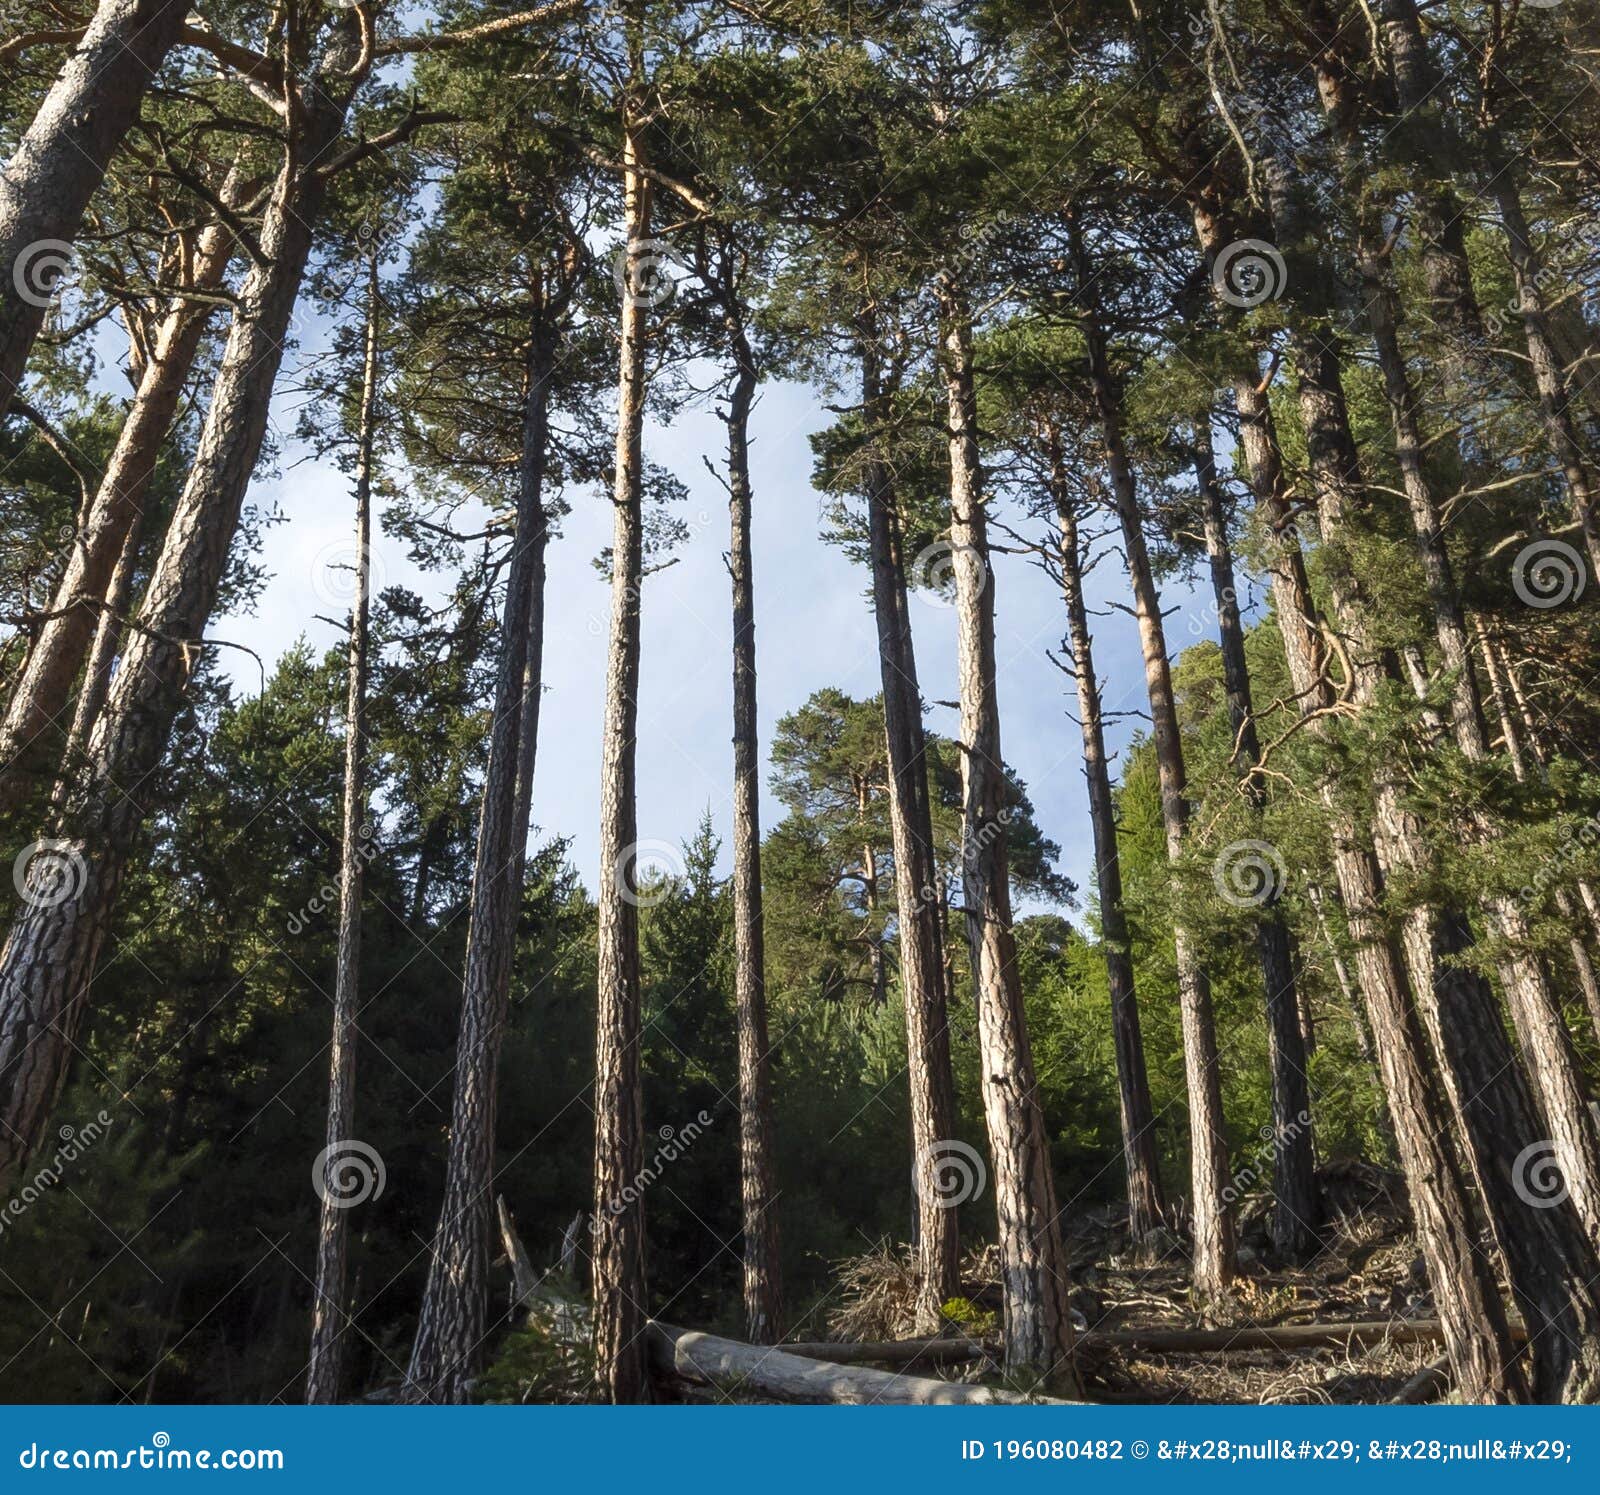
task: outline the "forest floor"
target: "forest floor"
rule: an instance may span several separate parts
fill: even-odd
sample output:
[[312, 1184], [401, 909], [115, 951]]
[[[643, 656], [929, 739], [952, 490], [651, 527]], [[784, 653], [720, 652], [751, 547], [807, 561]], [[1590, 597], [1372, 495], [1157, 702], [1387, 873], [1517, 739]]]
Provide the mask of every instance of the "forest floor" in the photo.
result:
[[[1397, 1175], [1362, 1164], [1335, 1164], [1321, 1174], [1327, 1213], [1322, 1252], [1301, 1266], [1274, 1262], [1267, 1235], [1268, 1204], [1253, 1201], [1240, 1212], [1241, 1271], [1228, 1301], [1201, 1309], [1193, 1300], [1186, 1256], [1176, 1245], [1154, 1264], [1134, 1261], [1119, 1212], [1095, 1211], [1077, 1217], [1069, 1234], [1075, 1320], [1080, 1329], [1118, 1332], [1261, 1328], [1429, 1320], [1436, 1317]], [[1085, 1395], [1089, 1400], [1167, 1403], [1386, 1403], [1443, 1350], [1438, 1343], [1381, 1339], [1376, 1342], [1286, 1350], [1231, 1347], [1184, 1353], [1088, 1342], [1079, 1350]], [[912, 1338], [913, 1287], [905, 1254], [886, 1247], [840, 1265], [843, 1301], [827, 1320], [831, 1337], [845, 1341]], [[994, 1247], [971, 1253], [964, 1266], [966, 1332], [986, 1339], [998, 1332], [999, 1286]], [[962, 1368], [906, 1367], [914, 1373], [963, 1380], [992, 1380], [997, 1367], [981, 1362]]]

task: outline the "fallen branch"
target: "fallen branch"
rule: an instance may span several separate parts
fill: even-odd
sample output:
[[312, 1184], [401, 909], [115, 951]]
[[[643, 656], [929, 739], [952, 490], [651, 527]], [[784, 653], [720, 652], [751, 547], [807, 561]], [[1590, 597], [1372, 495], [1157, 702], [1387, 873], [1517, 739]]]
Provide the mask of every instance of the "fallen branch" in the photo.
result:
[[1431, 1402], [1448, 1390], [1452, 1379], [1449, 1356], [1442, 1356], [1428, 1364], [1402, 1386], [1400, 1390], [1391, 1400], [1391, 1405], [1413, 1405]]
[[937, 1337], [892, 1341], [868, 1341], [796, 1342], [778, 1346], [784, 1353], [809, 1359], [845, 1365], [868, 1363], [887, 1365], [906, 1365], [919, 1363], [931, 1366], [935, 1365], [968, 1362], [989, 1356], [998, 1358], [1002, 1351], [1000, 1345], [966, 1338]]
[[[1259, 1350], [1288, 1351], [1329, 1347], [1362, 1346], [1377, 1343], [1405, 1344], [1442, 1342], [1443, 1330], [1439, 1320], [1395, 1320], [1212, 1329], [1176, 1329], [1142, 1328], [1086, 1332], [1077, 1337], [1081, 1349], [1114, 1348], [1157, 1353], [1194, 1353]], [[1527, 1332], [1519, 1325], [1512, 1325], [1512, 1339], [1525, 1340]]]
[[902, 1405], [957, 1404], [980, 1405], [1066, 1404], [1049, 1399], [1028, 1397], [990, 1387], [968, 1385], [813, 1360], [779, 1349], [748, 1344], [652, 1321], [648, 1326], [649, 1354], [656, 1371], [693, 1383], [755, 1393], [784, 1402]]

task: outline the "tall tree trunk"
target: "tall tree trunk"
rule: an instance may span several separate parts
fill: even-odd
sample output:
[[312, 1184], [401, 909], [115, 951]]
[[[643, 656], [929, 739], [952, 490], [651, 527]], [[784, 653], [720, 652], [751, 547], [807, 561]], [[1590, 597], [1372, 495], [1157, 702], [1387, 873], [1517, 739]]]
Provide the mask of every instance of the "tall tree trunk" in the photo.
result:
[[1046, 1128], [1038, 1095], [1014, 942], [1006, 827], [1011, 814], [1001, 746], [994, 634], [995, 579], [990, 560], [977, 424], [970, 306], [954, 275], [944, 271], [937, 280], [950, 455], [951, 541], [955, 574], [962, 783], [962, 876], [964, 913], [977, 1005], [981, 1084], [994, 1171], [1007, 1369], [1076, 1392], [1067, 1268]]
[[[294, 151], [275, 183], [261, 237], [263, 258], [246, 277], [187, 483], [174, 511], [130, 645], [90, 745], [85, 787], [66, 805], [51, 854], [34, 858], [38, 870], [0, 956], [0, 1188], [5, 1187], [40, 1140], [62, 1081], [90, 981], [133, 841], [146, 813], [172, 724], [203, 648], [200, 641], [222, 578], [247, 486], [265, 434], [270, 398], [327, 183], [315, 165], [339, 138], [350, 88], [318, 82], [305, 90]], [[354, 38], [326, 63], [336, 72], [354, 64]]]
[[645, 1400], [648, 1390], [644, 1331], [647, 1315], [643, 1202], [635, 1182], [644, 1161], [640, 1059], [642, 1008], [635, 859], [637, 854], [636, 745], [642, 566], [642, 430], [646, 384], [647, 311], [642, 297], [651, 221], [651, 181], [643, 175], [637, 124], [630, 110], [624, 124], [626, 277], [621, 318], [618, 418], [614, 470], [611, 617], [602, 754], [596, 1082], [595, 1201], [593, 1228], [594, 1345], [601, 1383], [610, 1400], [621, 1403]]
[[755, 626], [748, 423], [758, 375], [738, 306], [736, 289], [725, 286], [728, 331], [735, 369], [727, 416], [730, 519], [729, 567], [732, 587], [733, 667], [734, 824], [732, 890], [740, 1096], [744, 1304], [747, 1338], [755, 1344], [775, 1344], [782, 1330], [782, 1280], [775, 1204], [777, 1192], [773, 1168], [771, 1062], [765, 983], [764, 938], [761, 874]]
[[[1526, 1399], [1526, 1391], [1493, 1272], [1478, 1245], [1479, 1231], [1469, 1193], [1442, 1125], [1445, 1107], [1399, 949], [1387, 922], [1381, 873], [1375, 852], [1331, 779], [1324, 777], [1317, 788], [1328, 816], [1331, 850], [1382, 1084], [1423, 1254], [1463, 1399], [1482, 1402]], [[1242, 369], [1235, 386], [1244, 451], [1263, 530], [1270, 536], [1267, 560], [1295, 703], [1310, 732], [1323, 735], [1338, 704], [1329, 678], [1322, 632], [1297, 538], [1281, 452], [1264, 383], [1253, 366]], [[1197, 238], [1209, 263], [1231, 239], [1213, 205], [1198, 195], [1192, 203]]]
[[[1256, 917], [1258, 956], [1265, 987], [1274, 1143], [1274, 1206], [1272, 1237], [1275, 1248], [1286, 1257], [1300, 1258], [1317, 1248], [1320, 1204], [1316, 1183], [1306, 1046], [1290, 931], [1279, 906], [1282, 890], [1274, 877], [1267, 881]], [[1257, 819], [1267, 807], [1264, 781], [1254, 772], [1261, 759], [1223, 495], [1216, 473], [1208, 410], [1195, 426], [1195, 467], [1214, 594], [1225, 683], [1235, 747], [1235, 767], [1242, 777], [1245, 797]]]
[[[1459, 911], [1418, 906], [1405, 918], [1405, 946], [1413, 993], [1439, 1056], [1447, 1093], [1460, 1125], [1460, 1138], [1505, 1259], [1513, 1291], [1533, 1332], [1535, 1398], [1587, 1401], [1600, 1394], [1600, 1300], [1591, 1284], [1600, 1278], [1600, 1265], [1576, 1211], [1565, 1201], [1540, 1210], [1528, 1207], [1526, 1170], [1543, 1137], [1526, 1077], [1509, 1044], [1493, 994], [1479, 975], [1461, 962], [1472, 948], [1471, 933]], [[1344, 401], [1337, 337], [1330, 327], [1297, 316], [1290, 326], [1300, 405], [1324, 541], [1333, 553], [1327, 571], [1338, 631], [1347, 640], [1355, 705], [1365, 714], [1378, 700], [1385, 686], [1358, 580], [1347, 565], [1346, 528], [1362, 494], [1359, 463]], [[1419, 826], [1405, 808], [1394, 772], [1379, 769], [1374, 836], [1387, 869], [1413, 878], [1426, 872], [1429, 854]], [[1281, 170], [1275, 162], [1268, 173], [1278, 222], [1290, 221]]]
[[[1395, 296], [1386, 278], [1382, 230], [1354, 183], [1351, 195], [1357, 219], [1357, 255], [1367, 310], [1393, 423], [1394, 444], [1433, 617], [1435, 638], [1451, 684], [1453, 730], [1459, 751], [1470, 763], [1484, 763], [1489, 756], [1483, 709], [1465, 619], [1443, 535], [1444, 522], [1423, 462], [1424, 444], [1416, 394], [1397, 333]], [[1588, 1109], [1587, 1096], [1560, 1005], [1538, 956], [1530, 950], [1526, 918], [1512, 897], [1493, 893], [1486, 899], [1489, 924], [1506, 947], [1496, 966], [1571, 1198], [1592, 1239], [1600, 1244], [1600, 1150]], [[1339, 139], [1346, 175], [1354, 179], [1365, 170], [1342, 75], [1320, 64], [1317, 70], [1319, 92]], [[1440, 239], [1435, 259], [1451, 269], [1441, 294], [1460, 295], [1459, 274], [1443, 228], [1424, 214], [1424, 230]], [[1469, 805], [1465, 819], [1469, 835], [1479, 843], [1495, 840], [1498, 831], [1481, 808]], [[1457, 929], [1470, 941], [1465, 919], [1456, 918]], [[1427, 948], [1419, 936], [1417, 951]]]
[[369, 670], [371, 495], [375, 440], [378, 369], [378, 273], [376, 249], [369, 249], [365, 337], [354, 480], [356, 519], [355, 589], [349, 627], [339, 921], [327, 1111], [311, 1345], [306, 1392], [307, 1404], [337, 1402], [343, 1365], [348, 1209], [351, 1202], [338, 1188], [339, 1155], [354, 1139], [357, 1020], [360, 1002], [361, 905], [365, 866], [364, 841], [370, 837], [366, 735], [366, 698]]
[[[168, 305], [139, 375], [139, 384], [57, 586], [45, 621], [15, 684], [0, 731], [0, 813], [17, 807], [29, 791], [30, 766], [47, 759], [54, 768], [62, 738], [49, 729], [64, 720], [71, 691], [101, 619], [109, 609], [108, 589], [140, 518], [149, 483], [215, 307], [179, 294]], [[219, 222], [201, 231], [187, 279], [193, 291], [214, 292], [221, 284], [233, 251], [233, 232]], [[224, 200], [236, 208], [245, 194], [237, 172], [232, 172], [220, 191]]]
[[894, 480], [884, 447], [891, 422], [879, 364], [879, 328], [871, 312], [862, 316], [858, 333], [862, 367], [863, 409], [869, 435], [864, 467], [874, 606], [884, 707], [900, 950], [900, 980], [905, 1010], [918, 1265], [918, 1332], [933, 1333], [939, 1327], [941, 1306], [960, 1292], [958, 1221], [941, 1185], [941, 1165], [955, 1136], [954, 1082], [950, 1056], [942, 923], [937, 898], [939, 875], [933, 845], [922, 705], [909, 618], [906, 576]]
[[549, 398], [557, 366], [557, 337], [543, 283], [536, 282], [526, 358], [517, 509], [502, 621], [493, 715], [474, 866], [444, 1194], [405, 1391], [407, 1401], [462, 1402], [482, 1361], [488, 1308], [499, 1059], [507, 1017], [518, 920], [522, 897], [542, 680], [548, 518], [542, 496], [547, 463]]
[[0, 418], [5, 414], [21, 383], [30, 352], [88, 204], [101, 183], [111, 157], [138, 116], [146, 91], [181, 32], [189, 0], [102, 0], [81, 39], [75, 45], [0, 178]]
[[[1493, 639], [1480, 618], [1476, 626], [1478, 650], [1484, 664], [1503, 744], [1518, 782], [1525, 783], [1542, 776], [1542, 766], [1528, 745], [1524, 744], [1513, 710], [1504, 669]], [[1579, 925], [1578, 911], [1567, 888], [1558, 886], [1554, 891], [1554, 904], [1568, 927], [1570, 955], [1595, 1036], [1600, 1040], [1600, 978]]]
[[1049, 432], [1052, 495], [1060, 533], [1061, 573], [1068, 620], [1068, 646], [1078, 699], [1083, 758], [1095, 852], [1096, 882], [1100, 912], [1100, 943], [1106, 965], [1117, 1070], [1130, 1234], [1136, 1248], [1148, 1248], [1165, 1217], [1153, 1107], [1150, 1095], [1122, 886], [1116, 830], [1116, 817], [1104, 737], [1100, 690], [1095, 668], [1084, 587], [1081, 544], [1058, 432]]
[[[1094, 312], [1088, 311], [1084, 323], [1094, 397], [1101, 422], [1143, 655], [1168, 859], [1175, 879], [1187, 836], [1189, 812], [1184, 759], [1160, 605], [1147, 550], [1133, 473], [1122, 438], [1120, 406], [1108, 362], [1105, 336]], [[1235, 1233], [1228, 1197], [1231, 1187], [1215, 1024], [1209, 980], [1188, 928], [1176, 917], [1173, 930], [1190, 1113], [1194, 1286], [1203, 1297], [1225, 1291], [1235, 1272]]]

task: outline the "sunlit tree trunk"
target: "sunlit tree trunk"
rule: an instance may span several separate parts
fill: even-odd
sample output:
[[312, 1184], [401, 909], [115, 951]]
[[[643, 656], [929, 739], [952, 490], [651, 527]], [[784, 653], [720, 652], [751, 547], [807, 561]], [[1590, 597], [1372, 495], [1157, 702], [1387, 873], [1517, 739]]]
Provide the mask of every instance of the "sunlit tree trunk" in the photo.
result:
[[360, 1004], [361, 905], [365, 866], [364, 843], [370, 838], [366, 730], [366, 701], [369, 667], [371, 504], [378, 374], [378, 280], [376, 250], [369, 251], [365, 334], [354, 481], [356, 514], [355, 583], [348, 650], [338, 938], [321, 1212], [314, 1289], [313, 1322], [306, 1392], [307, 1404], [337, 1402], [343, 1365], [348, 1209], [332, 1175], [340, 1152], [354, 1137], [357, 1021]]

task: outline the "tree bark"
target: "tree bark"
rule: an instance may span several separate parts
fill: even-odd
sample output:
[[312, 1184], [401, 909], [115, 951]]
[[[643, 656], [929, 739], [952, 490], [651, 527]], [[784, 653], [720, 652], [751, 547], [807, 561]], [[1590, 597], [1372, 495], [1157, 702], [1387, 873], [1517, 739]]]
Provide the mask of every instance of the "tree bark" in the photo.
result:
[[646, 1400], [646, 1265], [642, 1198], [635, 1182], [644, 1161], [640, 1059], [642, 1003], [634, 859], [637, 853], [636, 748], [642, 566], [642, 430], [646, 384], [647, 309], [634, 290], [643, 284], [651, 221], [651, 185], [643, 172], [638, 123], [629, 104], [624, 119], [626, 278], [621, 317], [618, 418], [614, 469], [611, 616], [602, 753], [596, 1082], [595, 1198], [593, 1232], [594, 1346], [601, 1384], [608, 1399], [620, 1403]]
[[[30, 766], [47, 759], [54, 768], [61, 740], [49, 730], [64, 721], [72, 687], [100, 624], [112, 608], [108, 595], [117, 567], [142, 514], [144, 498], [214, 307], [181, 295], [170, 301], [140, 372], [139, 384], [40, 630], [14, 686], [0, 732], [0, 813], [14, 809], [26, 798], [32, 777]], [[200, 234], [187, 278], [192, 289], [209, 293], [220, 287], [234, 248], [232, 231], [215, 222]], [[231, 172], [220, 193], [230, 206], [237, 206], [243, 195], [238, 175]], [[122, 620], [113, 616], [113, 642]]]
[[523, 886], [541, 693], [548, 521], [543, 495], [549, 439], [548, 408], [557, 366], [557, 337], [545, 284], [535, 281], [526, 360], [517, 510], [502, 622], [493, 715], [474, 866], [444, 1194], [405, 1391], [407, 1401], [463, 1402], [482, 1360], [488, 1307], [499, 1059], [507, 1015]]
[[977, 1006], [981, 1085], [993, 1163], [1008, 1371], [1077, 1393], [1068, 1276], [1046, 1128], [1039, 1101], [1013, 933], [1006, 829], [1010, 814], [1001, 745], [994, 634], [995, 577], [991, 568], [978, 433], [970, 306], [954, 275], [944, 271], [937, 280], [950, 455], [950, 538], [955, 579], [962, 781], [962, 876], [964, 913]]
[[[1383, 1089], [1411, 1202], [1417, 1234], [1464, 1399], [1483, 1402], [1526, 1400], [1527, 1391], [1511, 1343], [1497, 1281], [1478, 1244], [1478, 1230], [1470, 1195], [1441, 1124], [1445, 1109], [1422, 1025], [1413, 1003], [1401, 953], [1386, 921], [1381, 871], [1374, 850], [1332, 781], [1324, 776], [1317, 789], [1328, 814], [1331, 851]], [[1338, 705], [1329, 676], [1323, 639], [1294, 525], [1287, 480], [1266, 389], [1253, 366], [1242, 369], [1234, 387], [1251, 484], [1269, 543], [1268, 564], [1296, 707], [1310, 732], [1323, 735]], [[1191, 202], [1197, 237], [1208, 262], [1231, 240], [1214, 206], [1198, 195]], [[1308, 429], [1321, 430], [1322, 410], [1315, 400], [1304, 408]]]
[[[246, 278], [187, 483], [174, 511], [130, 644], [91, 742], [85, 781], [62, 812], [56, 848], [40, 876], [67, 869], [68, 881], [35, 886], [14, 920], [0, 962], [0, 1188], [6, 1187], [41, 1139], [61, 1083], [131, 846], [145, 815], [173, 722], [204, 646], [200, 636], [214, 604], [247, 487], [265, 433], [270, 399], [327, 181], [314, 166], [342, 132], [350, 89], [318, 80], [305, 89], [294, 150], [274, 185], [261, 237], [263, 257]], [[355, 62], [352, 49], [340, 43], [325, 65], [335, 73]]]
[[354, 481], [356, 517], [355, 589], [349, 626], [338, 938], [323, 1173], [311, 1344], [306, 1393], [308, 1405], [338, 1401], [342, 1373], [349, 1201], [339, 1195], [334, 1178], [338, 1154], [354, 1137], [357, 1021], [360, 1004], [361, 907], [365, 865], [365, 842], [370, 839], [366, 730], [366, 700], [369, 670], [371, 495], [376, 423], [379, 294], [376, 249], [371, 249], [368, 262], [366, 318]]
[[875, 616], [884, 707], [900, 950], [900, 981], [905, 1009], [918, 1261], [917, 1328], [930, 1334], [939, 1327], [941, 1305], [960, 1294], [958, 1220], [942, 1195], [940, 1164], [955, 1134], [954, 1080], [951, 1064], [936, 859], [934, 855], [922, 708], [908, 608], [906, 575], [893, 476], [883, 447], [889, 427], [888, 395], [883, 386], [879, 361], [879, 329], [870, 311], [862, 316], [858, 330], [868, 447], [864, 469]]
[[178, 37], [188, 11], [188, 0], [102, 0], [85, 33], [75, 45], [0, 178], [0, 417], [4, 416], [21, 385], [29, 353], [42, 326], [54, 284], [112, 156], [137, 117], [147, 90]]
[[725, 283], [726, 325], [735, 372], [727, 414], [733, 642], [733, 924], [740, 1093], [744, 1305], [747, 1337], [755, 1344], [774, 1344], [782, 1332], [782, 1280], [775, 1206], [777, 1191], [773, 1168], [771, 1058], [765, 985], [764, 934], [761, 876], [756, 654], [748, 422], [758, 374], [735, 288]]
[[[1168, 858], [1175, 880], [1187, 834], [1189, 813], [1184, 759], [1160, 605], [1147, 550], [1133, 473], [1122, 438], [1121, 412], [1108, 361], [1105, 335], [1092, 309], [1084, 318], [1091, 381], [1102, 429], [1143, 654]], [[1231, 1185], [1216, 1033], [1209, 979], [1186, 925], [1175, 917], [1173, 930], [1190, 1113], [1194, 1286], [1203, 1297], [1225, 1291], [1235, 1273], [1234, 1221], [1226, 1198]]]
[[[1287, 1258], [1300, 1258], [1319, 1247], [1320, 1201], [1316, 1184], [1306, 1045], [1291, 934], [1279, 906], [1282, 890], [1275, 879], [1268, 882], [1256, 919], [1258, 955], [1265, 988], [1274, 1144], [1274, 1205], [1272, 1237], [1275, 1248]], [[1195, 425], [1196, 475], [1218, 622], [1219, 641], [1235, 749], [1235, 767], [1242, 777], [1245, 797], [1257, 819], [1266, 809], [1266, 790], [1255, 770], [1261, 760], [1225, 507], [1216, 472], [1208, 410]]]
[[1083, 756], [1094, 845], [1102, 949], [1106, 965], [1118, 1079], [1119, 1103], [1131, 1236], [1136, 1245], [1148, 1244], [1165, 1219], [1165, 1205], [1161, 1190], [1153, 1107], [1149, 1090], [1116, 835], [1116, 817], [1104, 737], [1100, 690], [1095, 668], [1084, 588], [1081, 544], [1058, 433], [1053, 430], [1048, 435], [1052, 473], [1051, 490], [1059, 527], [1062, 580], [1068, 620], [1068, 646], [1077, 692]]

